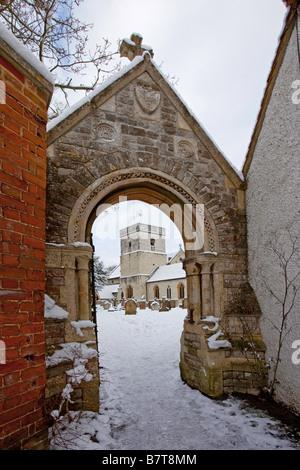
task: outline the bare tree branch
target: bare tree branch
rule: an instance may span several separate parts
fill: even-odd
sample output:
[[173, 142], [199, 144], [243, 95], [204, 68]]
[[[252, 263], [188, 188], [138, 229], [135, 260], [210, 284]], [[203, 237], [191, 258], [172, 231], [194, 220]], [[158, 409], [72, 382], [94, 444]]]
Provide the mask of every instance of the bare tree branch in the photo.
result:
[[288, 318], [295, 306], [297, 297], [300, 292], [300, 239], [299, 235], [294, 235], [288, 227], [284, 232], [285, 236], [284, 240], [280, 239], [274, 235], [268, 246], [269, 254], [275, 256], [277, 262], [274, 266], [274, 276], [277, 280], [276, 286], [271, 287], [270, 281], [263, 277], [261, 280], [262, 284], [262, 289], [270, 294], [271, 298], [273, 298], [279, 307], [279, 316], [273, 319], [267, 318], [278, 333], [276, 354], [273, 360], [274, 365], [269, 391], [270, 397], [274, 394], [277, 381], [278, 368], [281, 361], [281, 353], [285, 338], [291, 329], [287, 329], [287, 324]]
[[[54, 76], [56, 89], [63, 93], [64, 101], [68, 102], [68, 91], [88, 91], [94, 89], [107, 73], [111, 73], [119, 68], [119, 63], [114, 61], [118, 47], [114, 51], [110, 50], [111, 44], [107, 39], [103, 39], [103, 44], [95, 44], [93, 52], [89, 50], [89, 32], [94, 25], [82, 22], [75, 14], [75, 10], [85, 0], [1, 0], [0, 5], [0, 16], [14, 35], [45, 63]], [[85, 75], [90, 77], [85, 84], [76, 82]]]

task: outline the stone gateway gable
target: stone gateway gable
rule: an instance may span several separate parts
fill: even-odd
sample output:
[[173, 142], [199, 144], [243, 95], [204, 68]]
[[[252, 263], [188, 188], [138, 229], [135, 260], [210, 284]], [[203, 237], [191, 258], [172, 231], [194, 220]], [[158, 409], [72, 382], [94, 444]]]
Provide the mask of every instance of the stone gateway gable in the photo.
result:
[[[165, 178], [182, 182], [184, 187], [194, 192], [207, 207], [217, 219], [223, 217], [217, 210], [232, 207], [232, 213], [226, 215], [233, 221], [235, 214], [234, 207], [244, 210], [244, 184], [240, 177], [207, 136], [198, 122], [146, 54], [144, 58], [138, 57], [121, 73], [98, 90], [92, 93], [75, 107], [52, 122], [48, 129], [48, 211], [47, 224], [49, 237], [60, 242], [78, 241], [78, 220], [73, 220], [76, 226], [68, 232], [67, 220], [79, 197], [85, 189], [92, 185], [95, 190], [95, 181], [99, 181], [99, 189], [105, 189], [106, 184], [114, 184], [116, 178], [125, 180], [138, 177], [137, 169], [150, 183], [154, 180], [163, 183]], [[59, 203], [57, 195], [59, 190], [63, 196]], [[192, 202], [192, 197], [187, 194], [186, 199]], [[103, 178], [111, 174], [110, 181]], [[226, 243], [224, 236], [221, 243]], [[183, 187], [177, 190], [183, 192]], [[153, 169], [153, 173], [146, 170]]]
[[[59, 305], [67, 310], [71, 321], [91, 320], [91, 314], [88, 310], [88, 279], [91, 256], [90, 235], [93, 222], [107, 204], [113, 204], [125, 197], [129, 200], [137, 199], [152, 204], [157, 204], [170, 216], [181, 231], [184, 242], [185, 257], [183, 264], [187, 277], [188, 314], [182, 335], [181, 370], [183, 379], [193, 386], [212, 396], [220, 396], [224, 391], [224, 374], [227, 374], [227, 391], [235, 389], [228, 377], [233, 371], [249, 373], [250, 380], [239, 386], [239, 390], [254, 390], [249, 362], [236, 350], [228, 348], [209, 349], [207, 339], [211, 334], [200, 321], [208, 316], [223, 322], [225, 328], [232, 324], [224, 314], [225, 308], [246, 276], [246, 228], [243, 179], [223, 156], [205, 132], [198, 121], [163, 75], [147, 51], [141, 56], [134, 57], [130, 64], [48, 126], [47, 237], [47, 292]], [[196, 209], [202, 204], [204, 208], [204, 246], [195, 246], [188, 241], [195, 230]], [[182, 231], [181, 216], [186, 205], [192, 209], [189, 215], [190, 228], [187, 233]], [[238, 320], [230, 333], [240, 334]]]

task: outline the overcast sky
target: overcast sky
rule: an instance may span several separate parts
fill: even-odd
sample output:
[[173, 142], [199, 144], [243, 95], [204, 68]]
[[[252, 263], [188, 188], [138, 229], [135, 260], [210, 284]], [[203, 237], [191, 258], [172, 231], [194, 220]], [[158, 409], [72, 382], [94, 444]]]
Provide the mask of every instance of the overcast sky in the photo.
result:
[[[282, 0], [107, 0], [85, 0], [81, 7], [81, 19], [95, 24], [90, 37], [91, 41], [100, 42], [103, 37], [108, 38], [116, 46], [118, 39], [129, 38], [132, 32], [138, 32], [144, 37], [143, 43], [153, 47], [155, 64], [161, 65], [164, 73], [177, 78], [176, 89], [218, 147], [237, 169], [241, 170], [243, 165], [262, 99], [267, 79], [276, 50], [286, 12], [286, 8]], [[128, 59], [124, 58], [121, 63], [128, 64]]]

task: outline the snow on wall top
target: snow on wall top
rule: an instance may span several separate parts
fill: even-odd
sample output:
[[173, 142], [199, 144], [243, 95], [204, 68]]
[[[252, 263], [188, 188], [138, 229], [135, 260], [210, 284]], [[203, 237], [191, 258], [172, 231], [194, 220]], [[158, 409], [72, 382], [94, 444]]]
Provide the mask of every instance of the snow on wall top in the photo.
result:
[[0, 39], [3, 41], [12, 49], [26, 62], [32, 67], [43, 77], [51, 84], [54, 85], [54, 79], [50, 71], [29, 49], [16, 38], [12, 32], [8, 30], [4, 24], [0, 22]]
[[45, 293], [45, 306], [44, 308], [45, 318], [66, 319], [68, 316], [68, 312], [56, 304], [54, 300], [47, 295]]

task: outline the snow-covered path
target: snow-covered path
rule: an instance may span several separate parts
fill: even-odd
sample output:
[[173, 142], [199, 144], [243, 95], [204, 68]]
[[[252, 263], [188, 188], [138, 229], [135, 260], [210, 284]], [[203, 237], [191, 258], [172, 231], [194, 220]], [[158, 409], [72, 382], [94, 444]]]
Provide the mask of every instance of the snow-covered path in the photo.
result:
[[[98, 308], [98, 323], [101, 365], [101, 384], [100, 388], [101, 404], [100, 414], [85, 413], [79, 424], [71, 424], [76, 429], [75, 436], [80, 434], [81, 438], [75, 439], [72, 448], [82, 449], [115, 450], [201, 450], [224, 449], [228, 450], [253, 449], [294, 449], [299, 447], [284, 435], [284, 429], [274, 420], [262, 412], [249, 408], [246, 403], [234, 398], [223, 400], [211, 400], [182, 382], [179, 370], [180, 339], [185, 311], [179, 308], [166, 312], [161, 312], [146, 310], [138, 311], [137, 315], [125, 315], [123, 311], [109, 312]], [[93, 443], [89, 438], [93, 435]]]

